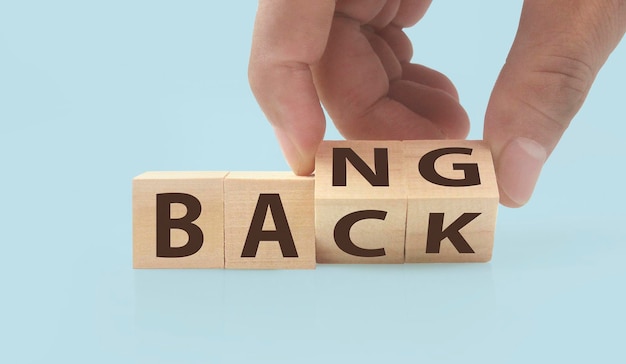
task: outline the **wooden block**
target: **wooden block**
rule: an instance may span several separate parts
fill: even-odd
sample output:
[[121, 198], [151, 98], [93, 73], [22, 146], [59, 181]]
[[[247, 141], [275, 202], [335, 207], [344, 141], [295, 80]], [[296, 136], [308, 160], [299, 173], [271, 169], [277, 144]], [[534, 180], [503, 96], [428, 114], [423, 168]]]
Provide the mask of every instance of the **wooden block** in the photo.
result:
[[314, 177], [299, 177], [290, 172], [231, 172], [225, 180], [224, 188], [225, 210], [225, 267], [236, 269], [315, 269], [314, 193]]
[[133, 268], [224, 268], [224, 247], [223, 226], [224, 222], [223, 199], [223, 181], [228, 172], [148, 172], [133, 178]]
[[491, 260], [499, 195], [489, 146], [483, 141], [459, 141], [443, 140], [441, 141], [403, 141], [405, 154], [405, 169], [407, 173], [408, 189], [407, 225], [405, 254], [407, 262], [485, 262]]
[[401, 141], [326, 141], [320, 145], [316, 158], [315, 216], [317, 263], [403, 263], [406, 214], [406, 181], [403, 162], [403, 151]]

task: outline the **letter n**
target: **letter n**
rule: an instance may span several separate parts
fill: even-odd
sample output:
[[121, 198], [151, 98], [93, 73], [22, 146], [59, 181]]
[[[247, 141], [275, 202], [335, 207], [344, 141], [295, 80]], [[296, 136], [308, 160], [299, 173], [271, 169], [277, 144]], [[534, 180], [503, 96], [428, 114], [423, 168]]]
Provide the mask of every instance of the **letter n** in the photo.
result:
[[333, 148], [332, 165], [332, 186], [347, 186], [347, 161], [349, 160], [356, 170], [373, 186], [389, 186], [389, 173], [388, 148], [374, 148], [374, 171], [350, 148]]

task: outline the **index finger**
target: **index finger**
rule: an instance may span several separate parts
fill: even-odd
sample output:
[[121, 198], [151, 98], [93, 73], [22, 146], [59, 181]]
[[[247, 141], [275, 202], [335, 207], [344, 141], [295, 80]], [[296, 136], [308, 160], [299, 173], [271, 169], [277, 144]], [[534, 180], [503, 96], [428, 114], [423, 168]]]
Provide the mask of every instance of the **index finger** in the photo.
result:
[[274, 128], [284, 154], [295, 174], [304, 175], [312, 173], [314, 169], [314, 159], [317, 148], [323, 138], [325, 130], [325, 119], [312, 77], [310, 66], [318, 61], [323, 54], [329, 34], [335, 6], [335, 0], [260, 0], [255, 22], [251, 53], [248, 72], [251, 88], [264, 113]]

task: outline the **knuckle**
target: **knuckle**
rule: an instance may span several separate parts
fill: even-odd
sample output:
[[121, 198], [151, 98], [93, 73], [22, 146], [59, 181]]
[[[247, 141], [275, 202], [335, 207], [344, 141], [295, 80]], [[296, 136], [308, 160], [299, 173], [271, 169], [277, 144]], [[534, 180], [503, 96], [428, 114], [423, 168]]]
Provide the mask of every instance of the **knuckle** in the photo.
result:
[[538, 66], [533, 69], [527, 81], [526, 89], [530, 91], [521, 95], [521, 101], [547, 121], [553, 124], [553, 127], [562, 132], [568, 127], [569, 123], [581, 107], [587, 95], [595, 77], [595, 73], [589, 63], [584, 61], [582, 57], [576, 57], [557, 54], [537, 57]]

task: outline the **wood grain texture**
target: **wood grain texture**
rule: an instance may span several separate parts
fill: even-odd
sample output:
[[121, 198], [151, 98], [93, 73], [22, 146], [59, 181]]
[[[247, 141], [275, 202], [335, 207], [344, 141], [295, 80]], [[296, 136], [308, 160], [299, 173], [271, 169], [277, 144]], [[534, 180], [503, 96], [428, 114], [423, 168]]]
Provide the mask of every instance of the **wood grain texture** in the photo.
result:
[[[404, 263], [404, 242], [406, 215], [406, 181], [404, 169], [402, 143], [395, 141], [324, 141], [320, 146], [316, 156], [315, 189], [316, 216], [315, 220], [317, 259], [318, 263]], [[344, 165], [341, 161], [333, 171], [333, 157], [346, 160], [344, 150], [351, 149], [365, 164], [369, 170], [366, 174], [376, 172], [377, 177], [375, 185], [363, 175], [363, 164], [360, 171], [353, 165], [354, 157]], [[376, 163], [376, 153], [386, 151], [379, 156], [387, 155]], [[388, 185], [381, 177], [386, 168]], [[340, 173], [345, 173], [345, 179], [336, 177]]]
[[499, 196], [491, 154], [488, 145], [481, 141], [446, 140], [436, 141], [324, 141], [318, 149], [315, 177], [298, 177], [289, 172], [147, 172], [133, 179], [133, 267], [138, 268], [206, 268], [275, 269], [313, 268], [318, 263], [485, 262], [491, 260]]
[[[133, 178], [133, 268], [224, 268], [224, 242], [223, 181], [228, 172], [148, 172]], [[201, 208], [199, 217], [192, 222], [202, 231], [203, 237], [201, 247], [198, 251], [191, 255], [182, 257], [157, 257], [157, 195], [164, 194], [184, 194], [193, 196], [199, 201]], [[169, 232], [170, 246], [174, 248], [184, 246], [191, 239], [185, 230], [177, 228], [171, 228]], [[180, 203], [169, 203], [170, 219], [179, 219], [189, 213], [187, 206]]]
[[224, 198], [225, 202], [225, 268], [230, 269], [312, 269], [316, 266], [315, 249], [314, 212], [314, 177], [297, 177], [290, 172], [231, 172], [225, 180]]
[[[406, 262], [485, 262], [491, 260], [499, 196], [491, 153], [487, 144], [483, 141], [444, 140], [440, 141], [403, 141], [405, 155], [404, 160], [407, 173], [408, 187], [407, 227], [405, 252]], [[457, 186], [444, 186], [428, 180], [425, 176], [432, 175], [435, 182], [457, 184]], [[444, 149], [448, 152], [431, 154], [420, 163], [426, 154]], [[439, 181], [438, 175], [448, 180]], [[475, 177], [477, 169], [479, 181]], [[429, 224], [431, 237], [429, 242]], [[428, 159], [435, 161], [428, 164]]]

